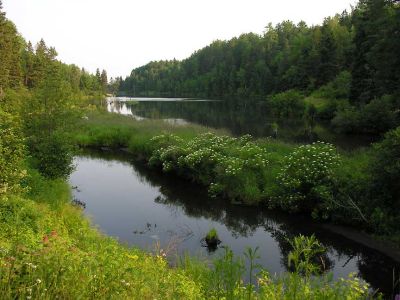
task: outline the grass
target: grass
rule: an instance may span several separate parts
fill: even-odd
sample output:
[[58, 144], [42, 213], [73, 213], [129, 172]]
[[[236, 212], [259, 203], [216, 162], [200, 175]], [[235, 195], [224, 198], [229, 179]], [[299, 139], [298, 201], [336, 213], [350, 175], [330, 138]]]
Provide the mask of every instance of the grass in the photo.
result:
[[136, 121], [129, 117], [95, 110], [88, 114], [88, 120], [83, 120], [81, 126], [80, 130], [76, 132], [75, 137], [77, 144], [83, 147], [97, 147], [122, 148], [129, 148], [130, 152], [134, 153], [139, 156], [149, 156], [153, 150], [149, 146], [149, 142], [151, 138], [162, 133], [168, 134], [172, 133], [186, 140], [193, 138], [201, 133], [210, 132], [221, 134], [227, 134], [222, 130], [217, 130], [193, 124], [185, 126], [176, 126], [160, 120], [150, 120]]
[[334, 283], [330, 277], [311, 278], [289, 273], [279, 276], [271, 276], [266, 270], [256, 276], [255, 284], [243, 284], [244, 270], [243, 259], [234, 256], [229, 249], [209, 267], [207, 263], [186, 256], [182, 258], [178, 266], [171, 268], [161, 248], [151, 254], [119, 244], [117, 240], [105, 236], [98, 232], [82, 214], [82, 210], [69, 204], [70, 192], [65, 182], [45, 179], [30, 169], [29, 191], [24, 195], [7, 195], [0, 199], [0, 284], [0, 294], [2, 299], [293, 299], [299, 297], [303, 299], [362, 299], [367, 297], [367, 285], [354, 277]]
[[92, 229], [76, 208], [66, 205], [58, 210], [51, 210], [45, 205], [39, 205], [29, 200], [18, 198], [11, 198], [5, 202], [1, 203], [2, 218], [1, 223], [2, 228], [0, 261], [2, 265], [0, 276], [0, 293], [3, 299], [27, 298], [42, 299], [101, 299], [110, 298], [152, 299], [156, 298], [167, 299], [193, 299], [201, 296], [200, 287], [181, 269], [169, 269], [165, 259], [160, 256], [147, 254], [137, 249], [130, 249], [120, 246], [117, 241], [101, 236], [96, 230]]

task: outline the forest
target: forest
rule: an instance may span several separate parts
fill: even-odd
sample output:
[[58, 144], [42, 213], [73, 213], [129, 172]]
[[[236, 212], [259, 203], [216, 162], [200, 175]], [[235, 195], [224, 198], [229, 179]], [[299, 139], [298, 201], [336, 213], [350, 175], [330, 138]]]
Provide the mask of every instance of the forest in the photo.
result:
[[153, 61], [144, 66], [133, 69], [130, 75], [124, 79], [118, 77], [111, 82], [117, 95], [140, 96], [186, 97], [199, 98], [222, 99], [245, 98], [247, 102], [252, 99], [268, 101], [272, 109], [280, 110], [287, 109], [289, 114], [298, 115], [310, 113], [322, 119], [331, 120], [332, 125], [340, 132], [356, 133], [380, 134], [399, 125], [400, 61], [400, 32], [399, 0], [362, 0], [349, 12], [345, 11], [332, 17], [327, 17], [321, 25], [308, 26], [304, 21], [297, 24], [286, 20], [276, 25], [268, 24], [262, 35], [251, 33], [245, 34], [227, 41], [218, 40], [194, 53], [188, 58], [181, 61]]

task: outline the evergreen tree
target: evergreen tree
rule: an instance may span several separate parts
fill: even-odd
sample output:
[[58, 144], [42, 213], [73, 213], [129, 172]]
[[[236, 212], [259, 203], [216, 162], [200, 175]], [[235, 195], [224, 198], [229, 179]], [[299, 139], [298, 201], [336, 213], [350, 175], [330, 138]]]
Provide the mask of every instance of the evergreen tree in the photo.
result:
[[107, 86], [108, 82], [107, 73], [105, 70], [102, 70], [101, 74], [100, 78], [101, 76], [101, 85], [103, 93], [105, 93], [107, 90]]

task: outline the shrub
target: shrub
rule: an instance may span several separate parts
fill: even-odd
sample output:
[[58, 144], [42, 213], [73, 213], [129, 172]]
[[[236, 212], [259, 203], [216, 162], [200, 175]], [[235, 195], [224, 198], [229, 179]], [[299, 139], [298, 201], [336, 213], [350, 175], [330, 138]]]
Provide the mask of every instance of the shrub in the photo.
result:
[[368, 164], [370, 163], [371, 157], [370, 151], [365, 149], [360, 149], [342, 157], [342, 162], [338, 168], [336, 168], [334, 176], [335, 184], [335, 208], [331, 215], [333, 221], [338, 221], [344, 224], [359, 225], [366, 226], [368, 222], [367, 212], [371, 204], [369, 198], [369, 188], [371, 179], [371, 175], [368, 169]]
[[278, 176], [278, 182], [281, 189], [275, 200], [280, 207], [289, 211], [299, 211], [312, 212], [314, 217], [320, 215], [324, 218], [328, 218], [328, 213], [331, 208], [332, 192], [333, 181], [332, 176], [335, 168], [340, 162], [340, 157], [333, 146], [329, 144], [321, 142], [317, 142], [310, 145], [304, 145], [297, 148], [289, 155], [285, 159], [280, 173]]
[[351, 73], [347, 71], [343, 71], [337, 75], [336, 78], [327, 84], [321, 87], [316, 91], [312, 94], [315, 96], [330, 99], [347, 99], [350, 97], [351, 81]]
[[355, 107], [347, 105], [342, 108], [338, 111], [337, 111], [335, 116], [332, 120], [331, 123], [335, 130], [342, 133], [355, 133], [359, 131], [359, 127], [361, 122], [361, 115], [360, 113]]
[[289, 90], [284, 92], [271, 96], [267, 101], [272, 113], [276, 116], [279, 117], [298, 116], [302, 116], [304, 112], [305, 108], [304, 95], [300, 91], [294, 90]]
[[59, 133], [54, 133], [50, 135], [41, 137], [37, 142], [31, 141], [31, 154], [33, 158], [34, 166], [39, 170], [41, 174], [48, 178], [54, 179], [57, 178], [67, 178], [73, 170], [73, 146], [69, 143], [68, 138], [65, 134]]
[[338, 111], [331, 124], [340, 132], [349, 133], [362, 133], [377, 134], [385, 132], [395, 126], [397, 122], [396, 119], [395, 105], [393, 103], [393, 98], [390, 96], [384, 96], [380, 98], [374, 99], [369, 103], [357, 109], [356, 107], [351, 106], [347, 106]]
[[385, 231], [400, 231], [400, 217], [398, 213], [398, 210], [400, 206], [400, 186], [399, 182], [400, 178], [400, 126], [386, 134], [384, 140], [378, 143], [374, 144], [372, 158], [369, 167], [369, 171], [372, 175], [370, 186], [371, 186], [371, 194], [374, 197], [371, 200], [373, 204], [371, 207], [376, 207], [372, 220], [375, 224], [375, 226], [386, 227]]
[[184, 141], [177, 137], [172, 135], [164, 135], [158, 136], [152, 139], [153, 146], [154, 150], [149, 161], [150, 165], [155, 166], [161, 166], [165, 172], [174, 171], [180, 175], [207, 186], [212, 196], [222, 195], [230, 199], [242, 201], [246, 203], [257, 203], [266, 197], [267, 185], [271, 183], [268, 177], [271, 152], [251, 141], [251, 136], [244, 136], [240, 138], [235, 138], [227, 136], [220, 136], [210, 133], [206, 133], [188, 141]]
[[20, 183], [27, 173], [24, 169], [24, 162], [25, 148], [23, 144], [23, 139], [16, 118], [0, 110], [0, 188], [0, 197], [8, 193], [16, 193], [21, 191]]

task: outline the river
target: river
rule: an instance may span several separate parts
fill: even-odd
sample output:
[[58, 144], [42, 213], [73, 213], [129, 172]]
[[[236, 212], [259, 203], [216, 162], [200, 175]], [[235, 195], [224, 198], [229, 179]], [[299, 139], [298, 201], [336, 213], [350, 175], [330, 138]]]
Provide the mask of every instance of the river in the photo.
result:
[[[120, 242], [152, 251], [158, 246], [167, 251], [170, 257], [186, 252], [207, 259], [211, 259], [223, 253], [223, 246], [229, 246], [237, 255], [241, 255], [247, 247], [259, 247], [260, 258], [258, 262], [272, 273], [279, 273], [288, 270], [287, 258], [290, 248], [287, 239], [301, 233], [307, 235], [314, 234], [328, 250], [325, 260], [326, 272], [331, 272], [335, 278], [344, 277], [353, 271], [373, 287], [391, 295], [392, 289], [393, 271], [399, 272], [400, 264], [381, 253], [326, 230], [322, 229], [320, 225], [304, 218], [256, 208], [232, 205], [221, 199], [210, 199], [205, 190], [173, 176], [161, 173], [131, 159], [125, 154], [92, 151], [75, 157], [76, 168], [70, 178], [70, 183], [74, 188], [74, 197], [86, 204], [84, 212], [101, 231], [108, 235], [118, 238]], [[212, 227], [216, 228], [222, 243], [216, 251], [210, 251], [202, 244], [202, 239]]]

